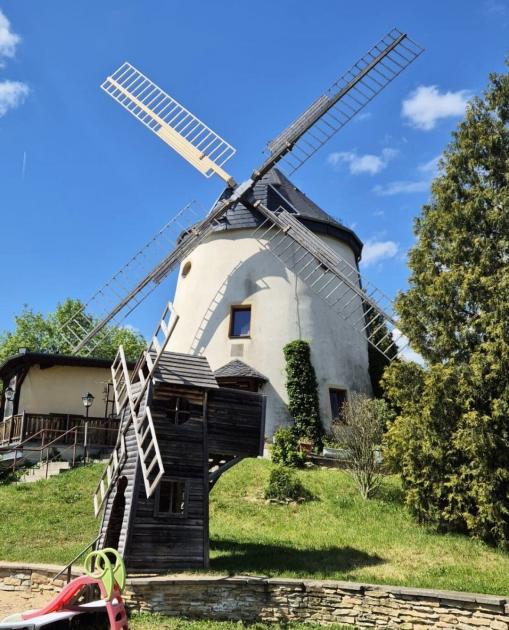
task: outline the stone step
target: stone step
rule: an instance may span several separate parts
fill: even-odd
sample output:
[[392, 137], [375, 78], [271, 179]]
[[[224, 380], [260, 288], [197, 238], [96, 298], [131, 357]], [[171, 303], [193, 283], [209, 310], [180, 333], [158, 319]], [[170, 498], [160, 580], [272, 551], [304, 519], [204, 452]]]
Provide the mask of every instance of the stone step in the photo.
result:
[[35, 466], [30, 469], [23, 475], [19, 478], [18, 483], [31, 483], [58, 475], [61, 473], [70, 469], [70, 463], [65, 461], [58, 461], [54, 462], [49, 462], [46, 473], [46, 464], [42, 463]]

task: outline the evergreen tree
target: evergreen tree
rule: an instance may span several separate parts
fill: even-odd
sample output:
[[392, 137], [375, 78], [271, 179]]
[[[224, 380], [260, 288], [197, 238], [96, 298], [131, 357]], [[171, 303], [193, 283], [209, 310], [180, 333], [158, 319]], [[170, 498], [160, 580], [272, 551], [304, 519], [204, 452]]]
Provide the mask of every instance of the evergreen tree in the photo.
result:
[[464, 532], [509, 547], [509, 73], [491, 75], [486, 93], [469, 104], [465, 118], [458, 126], [440, 164], [440, 173], [433, 183], [431, 203], [424, 206], [414, 228], [419, 241], [409, 253], [410, 289], [397, 300], [402, 330], [427, 362], [428, 368], [398, 363], [386, 370], [385, 387], [398, 415], [388, 434], [387, 451], [402, 475], [408, 505], [420, 520], [447, 529]]

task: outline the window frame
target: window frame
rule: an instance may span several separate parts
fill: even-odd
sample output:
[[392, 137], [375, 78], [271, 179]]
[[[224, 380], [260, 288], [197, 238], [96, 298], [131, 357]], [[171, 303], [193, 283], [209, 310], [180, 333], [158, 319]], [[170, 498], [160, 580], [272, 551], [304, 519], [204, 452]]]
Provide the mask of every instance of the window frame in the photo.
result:
[[[252, 331], [253, 309], [252, 304], [238, 304], [230, 306], [230, 315], [229, 328], [228, 335], [230, 339], [250, 339], [252, 335]], [[249, 333], [246, 335], [233, 335], [234, 325], [234, 321], [235, 313], [241, 311], [249, 311], [250, 315], [249, 322]]]
[[[154, 517], [161, 518], [172, 518], [183, 519], [187, 518], [189, 495], [189, 479], [181, 479], [170, 477], [163, 477], [158, 485], [155, 495], [154, 510]], [[160, 499], [163, 483], [181, 484], [183, 485], [184, 501], [184, 508], [182, 512], [176, 513], [170, 511], [166, 512], [162, 512], [160, 509]]]
[[[174, 408], [168, 408], [166, 415], [167, 419], [175, 426], [182, 426], [192, 418], [191, 403], [189, 399], [184, 396], [170, 396], [170, 401], [175, 401], [175, 405]], [[188, 409], [180, 408], [182, 401], [186, 401]], [[173, 418], [169, 416], [173, 413]]]
[[337, 385], [329, 385], [328, 388], [329, 397], [329, 401], [331, 416], [331, 423], [337, 422], [345, 424], [345, 420], [340, 416], [342, 415], [334, 416], [334, 412], [332, 402], [332, 395], [331, 397], [332, 392], [344, 392], [344, 402], [348, 402], [349, 398], [349, 391], [346, 387]]

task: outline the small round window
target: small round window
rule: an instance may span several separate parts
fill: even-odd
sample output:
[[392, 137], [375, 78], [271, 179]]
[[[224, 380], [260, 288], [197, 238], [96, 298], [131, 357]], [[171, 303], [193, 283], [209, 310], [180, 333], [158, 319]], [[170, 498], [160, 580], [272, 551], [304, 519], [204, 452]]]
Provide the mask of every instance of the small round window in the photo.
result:
[[189, 273], [191, 269], [192, 265], [190, 261], [187, 261], [184, 265], [182, 269], [182, 274], [180, 275], [185, 278]]

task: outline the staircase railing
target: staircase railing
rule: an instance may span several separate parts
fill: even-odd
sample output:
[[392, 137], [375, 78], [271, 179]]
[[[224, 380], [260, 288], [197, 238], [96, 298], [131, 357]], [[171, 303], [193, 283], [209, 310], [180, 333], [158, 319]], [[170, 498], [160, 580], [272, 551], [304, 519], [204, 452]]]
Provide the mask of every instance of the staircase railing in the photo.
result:
[[97, 543], [99, 540], [101, 535], [99, 534], [96, 538], [78, 553], [66, 566], [51, 579], [52, 582], [56, 580], [66, 572], [66, 578], [68, 584], [71, 581], [72, 577], [72, 568], [75, 563], [89, 551], [95, 551]]
[[[7, 447], [0, 447], [0, 454], [14, 453], [13, 463], [9, 465], [13, 473], [18, 469], [20, 460], [20, 453], [39, 453], [38, 459], [40, 464], [46, 463], [46, 479], [48, 475], [49, 463], [63, 457], [62, 453], [72, 450], [71, 467], [76, 465], [78, 448], [81, 444], [79, 437], [82, 427], [80, 426], [75, 426], [65, 431], [53, 429], [43, 429], [27, 438], [23, 442]], [[50, 458], [50, 449], [58, 444], [61, 451], [56, 455]], [[111, 432], [116, 430], [106, 428], [102, 429], [96, 428], [95, 431]], [[26, 446], [38, 440], [42, 441], [39, 446]], [[70, 443], [67, 443], [68, 436], [73, 436]], [[50, 441], [46, 441], [49, 435]]]

